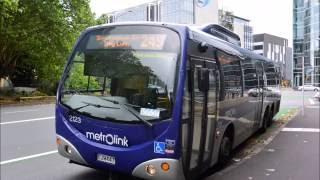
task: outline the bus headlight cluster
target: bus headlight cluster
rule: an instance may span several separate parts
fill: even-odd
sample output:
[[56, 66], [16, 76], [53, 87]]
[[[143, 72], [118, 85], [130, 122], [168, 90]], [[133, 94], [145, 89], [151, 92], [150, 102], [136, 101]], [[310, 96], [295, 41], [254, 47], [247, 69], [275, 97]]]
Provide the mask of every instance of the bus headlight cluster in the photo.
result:
[[155, 175], [157, 170], [156, 170], [155, 166], [149, 164], [149, 165], [146, 166], [145, 169], [148, 175], [152, 176]]
[[69, 154], [73, 153], [72, 152], [72, 150], [70, 146], [66, 145], [65, 147], [65, 151]]
[[[157, 168], [153, 165], [149, 164], [145, 166], [145, 170], [148, 175], [153, 176], [157, 173]], [[160, 167], [161, 167], [162, 170], [166, 172], [170, 170], [170, 166], [169, 163], [165, 162], [163, 163], [162, 163]]]

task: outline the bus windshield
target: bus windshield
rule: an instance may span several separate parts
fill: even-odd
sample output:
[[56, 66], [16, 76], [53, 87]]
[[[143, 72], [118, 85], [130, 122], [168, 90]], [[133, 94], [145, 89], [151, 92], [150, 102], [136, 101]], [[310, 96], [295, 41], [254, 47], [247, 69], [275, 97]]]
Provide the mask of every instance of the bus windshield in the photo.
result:
[[153, 26], [113, 26], [91, 31], [85, 35], [76, 48], [71, 61], [66, 70], [67, 75], [65, 76], [61, 90], [60, 102], [64, 105], [69, 108], [71, 112], [75, 111], [95, 118], [115, 121], [136, 122], [142, 122], [150, 124], [149, 121], [166, 119], [170, 118], [172, 111], [177, 63], [180, 52], [180, 42], [179, 35], [175, 32], [166, 28]]

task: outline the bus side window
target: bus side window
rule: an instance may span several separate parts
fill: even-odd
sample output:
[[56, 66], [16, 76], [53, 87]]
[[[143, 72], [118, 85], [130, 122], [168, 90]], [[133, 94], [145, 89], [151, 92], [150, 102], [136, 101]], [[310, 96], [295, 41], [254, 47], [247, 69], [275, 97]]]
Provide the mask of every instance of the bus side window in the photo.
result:
[[255, 64], [252, 59], [248, 59], [244, 61], [243, 61], [242, 65], [244, 77], [244, 89], [245, 93], [247, 91], [253, 92], [254, 89], [257, 88], [258, 84], [257, 74], [255, 66]]
[[242, 80], [242, 74], [240, 65], [240, 61], [239, 59], [226, 54], [221, 52], [218, 52], [218, 58], [220, 63], [222, 75], [223, 77], [224, 93], [222, 93], [222, 99], [234, 99], [242, 96], [243, 95]]
[[185, 80], [184, 85], [183, 103], [182, 106], [182, 121], [184, 122], [188, 121], [190, 114], [190, 99], [191, 101], [190, 92], [191, 90], [189, 86], [190, 77], [189, 76], [190, 72], [189, 74], [190, 69], [188, 68], [187, 68]]
[[272, 87], [276, 86], [278, 83], [277, 72], [275, 66], [271, 63], [269, 63], [265, 62], [264, 65], [266, 76], [267, 82], [267, 86]]
[[215, 115], [215, 110], [216, 100], [219, 99], [220, 82], [219, 81], [219, 74], [217, 70], [217, 67], [215, 62], [212, 62], [208, 63], [207, 61], [207, 66], [209, 69], [209, 83], [208, 100], [208, 114], [211, 115]]

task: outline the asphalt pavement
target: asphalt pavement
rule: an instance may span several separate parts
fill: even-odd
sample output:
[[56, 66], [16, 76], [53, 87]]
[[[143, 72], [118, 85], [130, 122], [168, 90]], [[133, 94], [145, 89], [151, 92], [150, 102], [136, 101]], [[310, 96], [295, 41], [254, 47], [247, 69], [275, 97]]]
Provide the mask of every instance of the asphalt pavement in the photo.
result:
[[1, 107], [0, 114], [1, 124], [1, 166], [0, 170], [1, 176], [1, 180], [52, 180], [88, 180], [92, 179], [101, 180], [107, 177], [106, 173], [92, 169], [68, 163], [68, 160], [60, 156], [56, 151], [55, 136], [54, 113], [54, 104], [48, 104], [44, 105], [10, 106], [5, 107]]
[[[93, 179], [98, 180], [107, 179], [107, 173], [73, 164], [69, 164], [67, 159], [60, 156], [56, 151], [54, 117], [54, 104], [47, 104], [45, 105], [5, 106], [0, 107], [1, 153], [0, 168], [1, 180], [52, 180], [89, 180]], [[310, 101], [314, 93], [310, 92], [305, 95], [306, 108], [304, 117], [298, 116], [286, 126], [289, 128], [308, 128], [306, 129], [289, 129], [280, 133], [262, 152], [248, 160], [246, 160], [238, 166], [222, 170], [207, 178], [208, 179], [222, 180], [227, 179], [231, 180], [252, 179], [298, 180], [303, 179], [308, 180], [319, 179], [319, 132], [303, 132], [312, 129], [319, 129], [319, 106], [318, 102]], [[282, 102], [282, 108], [291, 108], [298, 107], [301, 102], [300, 93], [295, 91], [289, 91], [284, 93], [284, 99]]]

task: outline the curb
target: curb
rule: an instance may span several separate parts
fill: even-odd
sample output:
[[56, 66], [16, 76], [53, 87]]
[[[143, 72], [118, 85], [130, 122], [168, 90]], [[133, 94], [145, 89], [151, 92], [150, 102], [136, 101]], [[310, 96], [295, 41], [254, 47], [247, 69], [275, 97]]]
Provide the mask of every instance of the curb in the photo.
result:
[[48, 104], [55, 103], [56, 99], [56, 96], [36, 96], [32, 97], [19, 97], [8, 99], [6, 99], [0, 100], [0, 105], [3, 106], [20, 105], [26, 105], [43, 104]]
[[[298, 109], [295, 109], [293, 114], [288, 114], [288, 117], [281, 117], [284, 118], [290, 118], [287, 120], [282, 120], [280, 119], [276, 121], [274, 121], [272, 126], [273, 128], [272, 130], [266, 133], [259, 135], [258, 139], [255, 140], [262, 141], [264, 142], [257, 142], [257, 144], [252, 143], [248, 142], [253, 138], [255, 138], [254, 135], [251, 137], [241, 145], [243, 146], [238, 155], [239, 157], [234, 156], [232, 161], [229, 166], [223, 169], [219, 172], [216, 172], [220, 175], [227, 173], [233, 169], [237, 168], [237, 167], [245, 162], [249, 159], [263, 151], [267, 145], [269, 145], [273, 140], [289, 122], [293, 119], [301, 112], [301, 108], [296, 108]], [[246, 146], [249, 146], [249, 149], [246, 149]], [[274, 124], [278, 122], [278, 125]]]
[[35, 100], [42, 100], [46, 99], [51, 100], [56, 98], [56, 96], [35, 96], [31, 97], [18, 97], [17, 99], [20, 101]]

